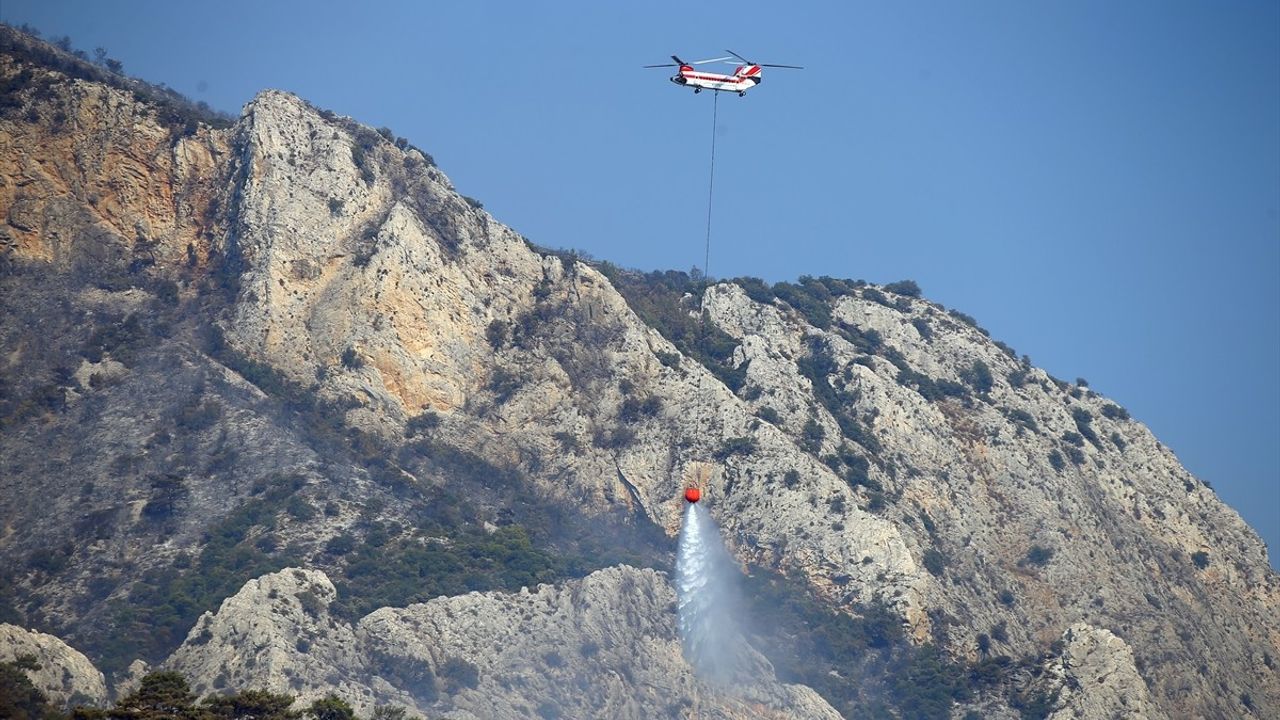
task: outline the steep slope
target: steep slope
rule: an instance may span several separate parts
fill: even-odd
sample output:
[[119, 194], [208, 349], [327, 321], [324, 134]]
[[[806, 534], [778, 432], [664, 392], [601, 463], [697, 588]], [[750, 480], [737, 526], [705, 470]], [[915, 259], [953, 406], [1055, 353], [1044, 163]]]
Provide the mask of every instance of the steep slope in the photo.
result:
[[[128, 91], [35, 66], [11, 45], [0, 66], [10, 89], [0, 123], [5, 319], [3, 471], [0, 475], [0, 559], [16, 586], [10, 609], [122, 668], [128, 628], [163, 622], [167, 636], [127, 651], [157, 662], [177, 645], [195, 617], [259, 574], [302, 562], [358, 586], [375, 575], [374, 557], [408, 556], [425, 533], [525, 525], [537, 541], [593, 559], [564, 566], [532, 549], [528, 574], [459, 581], [461, 589], [517, 588], [612, 563], [600, 554], [632, 548], [650, 565], [667, 561], [656, 528], [674, 534], [685, 479], [706, 478], [712, 508], [740, 559], [796, 577], [830, 607], [855, 615], [882, 604], [902, 618], [914, 642], [938, 644], [957, 661], [1046, 657], [1064, 667], [1092, 653], [1061, 638], [1091, 637], [1130, 688], [1139, 677], [1168, 716], [1230, 717], [1279, 709], [1280, 584], [1256, 535], [1127, 413], [1091, 391], [1057, 382], [905, 285], [882, 289], [828, 278], [792, 284], [668, 282], [541, 252], [458, 194], [426, 155], [402, 142], [273, 91], [258, 95], [231, 129], [172, 124]], [[360, 611], [417, 599], [365, 596]], [[701, 303], [709, 328], [692, 332]], [[129, 606], [159, 605], [142, 618]]]
[[253, 685], [296, 694], [303, 703], [336, 690], [364, 715], [378, 705], [400, 705], [434, 718], [444, 713], [456, 718], [587, 717], [635, 718], [695, 716], [725, 718], [840, 717], [809, 688], [779, 684], [762, 658], [752, 686], [722, 689], [699, 682], [681, 657], [679, 641], [667, 616], [675, 596], [668, 581], [658, 573], [621, 566], [600, 571], [561, 587], [545, 585], [511, 594], [474, 593], [401, 608], [382, 608], [351, 626], [330, 614], [336, 590], [322, 572], [290, 569], [252, 581], [217, 611], [204, 616], [166, 666], [187, 673], [198, 693]]
[[37, 669], [27, 672], [34, 685], [56, 708], [82, 704], [102, 704], [108, 697], [104, 677], [83, 654], [68, 646], [56, 637], [6, 624], [0, 624], [0, 663], [11, 662], [24, 657], [35, 662]]

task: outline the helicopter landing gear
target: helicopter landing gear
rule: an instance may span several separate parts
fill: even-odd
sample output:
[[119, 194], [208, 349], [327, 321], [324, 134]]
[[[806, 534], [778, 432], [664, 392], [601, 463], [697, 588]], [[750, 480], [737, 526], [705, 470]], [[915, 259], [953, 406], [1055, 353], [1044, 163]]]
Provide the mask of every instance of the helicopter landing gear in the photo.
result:
[[745, 95], [745, 91], [739, 91], [739, 93], [738, 93], [740, 97], [744, 97]]
[[702, 89], [700, 88], [695, 88], [694, 90], [694, 94], [696, 94], [700, 93]]

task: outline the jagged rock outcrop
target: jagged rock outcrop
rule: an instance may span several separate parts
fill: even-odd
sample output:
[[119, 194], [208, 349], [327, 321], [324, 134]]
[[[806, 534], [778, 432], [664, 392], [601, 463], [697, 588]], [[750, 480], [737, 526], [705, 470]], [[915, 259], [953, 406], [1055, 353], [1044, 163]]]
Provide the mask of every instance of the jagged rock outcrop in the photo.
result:
[[32, 683], [54, 706], [61, 707], [83, 704], [97, 705], [105, 702], [108, 696], [104, 677], [84, 655], [53, 636], [7, 624], [0, 624], [0, 662], [11, 662], [23, 657], [33, 658], [39, 668], [25, 671]]
[[331, 617], [329, 607], [336, 597], [336, 590], [324, 572], [294, 568], [252, 579], [237, 593], [223, 602], [216, 613], [205, 613], [194, 626], [181, 647], [166, 661], [164, 668], [180, 670], [192, 680], [192, 690], [200, 695], [256, 687], [299, 695], [300, 705], [334, 691], [363, 708], [372, 704], [373, 693], [357, 680], [364, 666], [357, 653], [354, 634], [350, 626]]
[[[676, 306], [687, 315], [705, 308], [710, 325], [733, 343], [732, 364], [744, 382], [728, 384], [643, 319], [599, 266], [541, 252], [457, 193], [425, 154], [276, 90], [260, 94], [231, 129], [169, 127], [129, 91], [37, 69], [0, 119], [0, 251], [14, 272], [0, 276], [8, 317], [2, 319], [5, 432], [0, 435], [0, 557], [20, 596], [14, 606], [82, 638], [121, 622], [120, 606], [146, 578], [204, 571], [209, 530], [268, 570], [304, 560], [338, 573], [346, 566], [329, 542], [350, 537], [411, 540], [422, 505], [396, 501], [411, 488], [433, 503], [464, 474], [431, 456], [458, 447], [514, 477], [522, 490], [569, 513], [675, 530], [683, 482], [705, 476], [711, 508], [738, 557], [800, 578], [830, 606], [848, 612], [881, 601], [903, 618], [915, 642], [935, 642], [961, 662], [993, 654], [1036, 658], [1067, 632], [1062, 713], [1129, 712], [1119, 694], [1172, 717], [1266, 715], [1280, 709], [1280, 582], [1258, 537], [1141, 425], [1100, 394], [1053, 379], [957, 315], [910, 292], [843, 281], [812, 281], [777, 292], [748, 282], [720, 283]], [[542, 607], [529, 632], [557, 632], [561, 589], [520, 596], [467, 596], [383, 613], [346, 628], [327, 611], [333, 585], [307, 571], [266, 576], [201, 621], [172, 662], [198, 674], [206, 690], [262, 670], [283, 687], [344, 687], [359, 701], [418, 701], [349, 648], [370, 644], [365, 622], [386, 622], [379, 652], [439, 677], [440, 659], [404, 628], [478, 604], [513, 612]], [[339, 443], [301, 398], [339, 408], [344, 424], [377, 439]], [[657, 621], [658, 604], [629, 607], [639, 628]], [[488, 523], [512, 509], [485, 498], [476, 511]], [[458, 642], [479, 642], [506, 627], [477, 624]], [[776, 690], [771, 698], [807, 708], [803, 690]], [[466, 688], [446, 695], [459, 711], [476, 712]], [[534, 698], [502, 687], [513, 714]], [[13, 77], [22, 62], [0, 56], [0, 76]], [[484, 683], [526, 672], [514, 664]], [[333, 630], [312, 638], [319, 617]], [[235, 515], [252, 504], [271, 513]]]
[[378, 705], [399, 705], [433, 718], [443, 713], [455, 718], [601, 717], [618, 718], [690, 717], [711, 718], [839, 718], [838, 714], [808, 687], [778, 683], [761, 657], [761, 674], [748, 686], [721, 688], [701, 683], [684, 660], [674, 628], [674, 594], [664, 575], [619, 565], [560, 586], [544, 585], [513, 594], [472, 593], [400, 608], [381, 608], [352, 626], [330, 615], [335, 589], [321, 571], [288, 569], [253, 580], [215, 612], [203, 616], [165, 667], [186, 673], [198, 694], [254, 686], [297, 695], [300, 706], [335, 690], [365, 715]]
[[1050, 673], [1061, 680], [1059, 708], [1050, 716], [1050, 720], [1105, 720], [1116, 717], [1157, 719], [1167, 717], [1151, 700], [1146, 684], [1137, 671], [1131, 649], [1124, 641], [1109, 631], [1078, 623], [1067, 630], [1062, 637], [1065, 647], [1060, 658], [1051, 666]]

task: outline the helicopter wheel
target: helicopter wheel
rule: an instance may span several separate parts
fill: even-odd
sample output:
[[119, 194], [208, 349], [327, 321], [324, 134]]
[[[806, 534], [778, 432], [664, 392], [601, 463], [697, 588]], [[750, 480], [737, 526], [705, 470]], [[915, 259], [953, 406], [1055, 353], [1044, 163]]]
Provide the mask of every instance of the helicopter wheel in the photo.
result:
[[695, 88], [694, 91], [695, 94], [697, 94], [701, 92], [701, 88]]
[[743, 91], [741, 91], [738, 93], [740, 97], [744, 97], [745, 96], [745, 92]]

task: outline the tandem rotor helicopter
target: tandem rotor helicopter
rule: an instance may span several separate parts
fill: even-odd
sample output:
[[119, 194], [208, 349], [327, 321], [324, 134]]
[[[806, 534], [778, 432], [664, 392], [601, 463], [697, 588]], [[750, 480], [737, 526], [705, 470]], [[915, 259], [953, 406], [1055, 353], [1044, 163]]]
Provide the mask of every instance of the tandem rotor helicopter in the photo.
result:
[[[705, 89], [721, 92], [736, 92], [740, 97], [745, 95], [746, 91], [758, 85], [762, 80], [762, 68], [768, 67], [794, 69], [804, 69], [800, 66], [762, 63], [755, 63], [730, 50], [725, 50], [731, 55], [723, 57], [691, 62], [686, 62], [674, 55], [670, 56], [676, 63], [642, 66], [646, 68], [679, 67], [678, 73], [669, 78], [671, 82], [681, 86], [692, 87], [695, 94]], [[694, 66], [718, 62], [738, 65], [732, 75], [695, 71]]]

